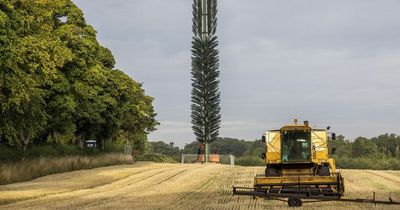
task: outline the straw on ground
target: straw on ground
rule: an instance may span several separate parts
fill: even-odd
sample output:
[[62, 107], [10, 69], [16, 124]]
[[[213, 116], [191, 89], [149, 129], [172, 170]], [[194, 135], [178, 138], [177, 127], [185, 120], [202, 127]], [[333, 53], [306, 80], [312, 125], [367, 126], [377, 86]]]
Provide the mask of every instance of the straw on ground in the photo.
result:
[[[138, 164], [115, 166], [51, 175], [27, 182], [0, 186], [0, 209], [133, 209], [266, 209], [270, 208], [277, 209], [288, 209], [287, 204], [279, 201], [259, 199], [243, 196], [232, 196], [231, 191], [232, 185], [251, 186], [255, 174], [263, 172], [264, 167], [246, 167], [211, 164], [159, 164], [147, 162], [136, 163]], [[372, 196], [372, 191], [376, 191], [379, 199], [387, 199], [389, 192], [394, 192], [390, 195], [395, 199], [400, 200], [400, 171], [343, 170], [342, 171], [346, 186], [346, 197], [352, 198]], [[306, 203], [302, 206], [308, 209], [363, 209], [372, 208], [376, 209], [399, 208], [400, 206], [391, 206], [367, 204], [336, 202], [319, 202], [315, 203]]]

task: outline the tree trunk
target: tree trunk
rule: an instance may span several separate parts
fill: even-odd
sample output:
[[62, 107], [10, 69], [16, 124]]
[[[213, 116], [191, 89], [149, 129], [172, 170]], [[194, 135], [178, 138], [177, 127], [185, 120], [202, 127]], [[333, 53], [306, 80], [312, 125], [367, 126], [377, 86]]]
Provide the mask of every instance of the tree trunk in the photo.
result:
[[85, 134], [81, 133], [77, 133], [77, 137], [76, 138], [79, 143], [79, 145], [81, 148], [82, 150], [84, 147], [83, 135]]
[[54, 144], [58, 144], [59, 142], [59, 133], [55, 131], [53, 131], [52, 134], [52, 140]]
[[20, 130], [20, 139], [23, 151], [25, 154], [25, 152], [30, 141], [30, 138], [26, 136], [22, 130]]

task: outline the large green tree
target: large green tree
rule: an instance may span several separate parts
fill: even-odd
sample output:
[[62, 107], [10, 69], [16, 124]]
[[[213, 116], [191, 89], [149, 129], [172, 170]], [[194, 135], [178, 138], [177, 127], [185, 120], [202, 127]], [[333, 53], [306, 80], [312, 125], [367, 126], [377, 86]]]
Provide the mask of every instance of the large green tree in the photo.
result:
[[355, 139], [353, 144], [352, 145], [352, 156], [355, 157], [364, 157], [373, 156], [378, 152], [378, 148], [376, 144], [371, 140], [363, 137], [359, 137]]
[[115, 60], [110, 50], [101, 46], [96, 39], [96, 31], [86, 23], [81, 10], [69, 0], [0, 0], [0, 141], [16, 147], [26, 149], [29, 144], [33, 142], [42, 143], [50, 141], [57, 143], [62, 139], [72, 143], [91, 138], [97, 139], [100, 145], [104, 145], [104, 141], [118, 141], [122, 138], [133, 143], [140, 151], [144, 146], [147, 135], [157, 124], [152, 104], [152, 98], [146, 95], [140, 84], [132, 79], [121, 71], [114, 69]]
[[219, 136], [220, 120], [220, 103], [219, 80], [218, 80], [220, 72], [219, 73], [218, 43], [216, 34], [217, 20], [217, 0], [194, 0], [193, 7], [193, 21], [192, 60], [192, 68], [191, 72], [192, 78], [192, 88], [191, 107], [192, 127], [197, 141], [207, 144], [215, 140]]

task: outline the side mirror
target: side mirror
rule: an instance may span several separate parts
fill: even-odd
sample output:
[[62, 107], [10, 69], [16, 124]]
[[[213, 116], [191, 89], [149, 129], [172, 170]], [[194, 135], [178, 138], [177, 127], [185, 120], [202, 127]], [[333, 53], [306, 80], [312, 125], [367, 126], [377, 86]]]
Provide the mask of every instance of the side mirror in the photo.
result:
[[336, 134], [334, 133], [332, 133], [331, 139], [334, 140], [336, 140]]
[[262, 155], [262, 159], [264, 159], [265, 161], [266, 157], [266, 153], [262, 153], [261, 157]]
[[265, 143], [266, 143], [266, 139], [264, 135], [262, 137], [262, 142]]

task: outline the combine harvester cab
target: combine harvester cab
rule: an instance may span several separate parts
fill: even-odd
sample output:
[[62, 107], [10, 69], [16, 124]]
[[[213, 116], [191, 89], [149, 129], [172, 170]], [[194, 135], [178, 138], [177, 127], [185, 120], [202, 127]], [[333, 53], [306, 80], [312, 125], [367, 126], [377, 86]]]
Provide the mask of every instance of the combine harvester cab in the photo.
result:
[[[302, 206], [302, 199], [313, 199], [323, 201], [331, 201], [329, 200], [352, 202], [391, 204], [400, 204], [389, 199], [389, 201], [377, 201], [374, 194], [373, 199], [346, 199], [342, 198], [345, 191], [344, 180], [339, 171], [336, 170], [335, 160], [329, 157], [329, 150], [328, 146], [329, 136], [329, 127], [325, 129], [312, 128], [306, 120], [303, 124], [298, 124], [296, 119], [293, 124], [284, 126], [278, 130], [268, 130], [261, 138], [265, 144], [265, 152], [262, 156], [266, 164], [265, 174], [255, 175], [253, 188], [239, 187], [233, 186], [233, 195], [249, 195], [255, 197], [261, 197], [286, 201], [290, 207]], [[335, 134], [332, 132], [331, 140], [335, 140]]]

